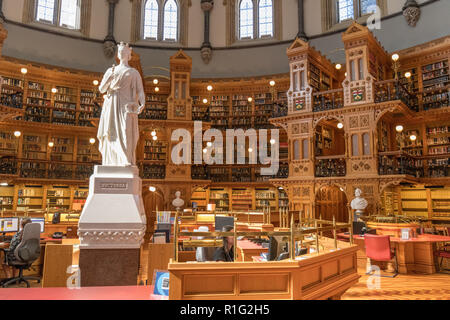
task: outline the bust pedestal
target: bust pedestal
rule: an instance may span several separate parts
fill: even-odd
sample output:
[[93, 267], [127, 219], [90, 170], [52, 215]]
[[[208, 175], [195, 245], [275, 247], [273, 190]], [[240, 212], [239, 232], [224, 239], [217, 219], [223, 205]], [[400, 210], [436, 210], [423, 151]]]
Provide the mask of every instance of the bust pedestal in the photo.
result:
[[115, 286], [136, 285], [138, 276], [140, 249], [145, 232], [146, 222], [145, 212], [141, 194], [142, 184], [137, 167], [94, 166], [94, 174], [90, 177], [89, 195], [80, 218], [78, 233], [80, 240], [80, 256], [81, 286]]

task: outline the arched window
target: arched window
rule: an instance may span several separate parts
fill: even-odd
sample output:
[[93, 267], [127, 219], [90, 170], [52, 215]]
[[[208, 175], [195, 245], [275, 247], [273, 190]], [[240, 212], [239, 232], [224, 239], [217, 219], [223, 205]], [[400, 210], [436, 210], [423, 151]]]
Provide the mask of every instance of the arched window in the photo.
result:
[[354, 2], [353, 0], [338, 0], [337, 4], [339, 21], [340, 22], [350, 19], [355, 19]]
[[337, 22], [341, 22], [347, 20], [351, 20], [356, 19], [364, 15], [372, 13], [376, 10], [374, 8], [377, 4], [377, 0], [337, 0], [336, 3], [337, 10], [338, 20]]
[[80, 15], [80, 6], [81, 8], [80, 0], [61, 0], [60, 7], [60, 15], [59, 24], [60, 26], [72, 29], [79, 29]]
[[370, 143], [370, 137], [368, 133], [364, 133], [363, 136], [363, 154], [365, 155], [369, 155], [371, 154]]
[[36, 15], [36, 19], [37, 21], [41, 21], [53, 24], [55, 19], [55, 0], [38, 0], [37, 5]]
[[70, 29], [80, 29], [80, 20], [81, 4], [81, 0], [36, 0], [36, 6], [35, 21], [42, 22]]
[[145, 4], [144, 11], [144, 39], [152, 39], [156, 40], [158, 36], [158, 32], [159, 10], [159, 6], [157, 0], [147, 0]]
[[355, 156], [359, 156], [359, 136], [357, 134], [353, 134], [351, 137], [352, 141], [352, 155]]
[[252, 39], [254, 31], [253, 30], [253, 2], [250, 0], [242, 0], [240, 4], [239, 11], [239, 29], [240, 39]]
[[300, 160], [300, 142], [299, 140], [295, 140], [294, 143], [294, 159], [292, 160]]
[[272, 37], [273, 35], [273, 9], [272, 0], [260, 0], [259, 3], [259, 37], [265, 37], [269, 36]]
[[164, 6], [164, 10], [163, 33], [163, 40], [177, 41], [178, 21], [178, 10], [177, 3], [173, 0], [167, 0]]

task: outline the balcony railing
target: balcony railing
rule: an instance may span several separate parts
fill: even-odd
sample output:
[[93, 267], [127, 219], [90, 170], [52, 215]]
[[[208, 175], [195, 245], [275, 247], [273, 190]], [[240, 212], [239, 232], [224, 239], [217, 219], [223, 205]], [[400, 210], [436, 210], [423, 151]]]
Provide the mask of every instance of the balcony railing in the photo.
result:
[[277, 102], [274, 105], [274, 107], [272, 113], [272, 118], [277, 118], [284, 117], [288, 115], [288, 107], [286, 104]]
[[342, 177], [346, 176], [346, 163], [344, 155], [339, 155], [335, 156], [324, 156], [316, 157], [315, 164], [315, 177]]
[[140, 175], [142, 179], [165, 179], [166, 175], [166, 167], [165, 165], [155, 164], [150, 164], [140, 163]]
[[318, 92], [313, 93], [313, 111], [316, 112], [342, 108], [344, 105], [343, 92], [343, 88], [333, 90]]
[[416, 95], [412, 94], [397, 80], [393, 79], [389, 80], [381, 81], [375, 83], [375, 102], [378, 103], [396, 100], [400, 100], [406, 104], [411, 110], [415, 111], [419, 111], [419, 104], [418, 99]]
[[424, 176], [424, 164], [423, 160], [418, 157], [414, 157], [400, 151], [394, 151], [392, 152], [385, 152], [379, 153], [379, 164], [378, 162], [379, 175], [408, 175], [413, 176], [419, 178]]
[[21, 178], [38, 179], [67, 180], [84, 180], [89, 178], [92, 174], [94, 165], [99, 163], [88, 162], [82, 163], [83, 162], [53, 161], [33, 159], [18, 159], [14, 157], [3, 157], [0, 161], [0, 174], [8, 174], [17, 175]]

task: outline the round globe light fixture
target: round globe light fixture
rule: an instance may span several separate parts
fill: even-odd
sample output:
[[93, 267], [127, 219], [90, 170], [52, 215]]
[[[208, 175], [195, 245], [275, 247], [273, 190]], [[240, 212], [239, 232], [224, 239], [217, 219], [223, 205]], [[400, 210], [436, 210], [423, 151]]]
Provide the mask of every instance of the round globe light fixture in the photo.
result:
[[343, 129], [344, 125], [343, 123], [338, 123], [337, 127], [340, 129]]
[[405, 128], [401, 125], [397, 125], [396, 127], [396, 131], [399, 133], [401, 133], [404, 129]]
[[15, 131], [14, 134], [14, 136], [18, 138], [19, 137], [21, 136], [21, 132], [19, 131]]
[[149, 191], [154, 192], [152, 193], [156, 192], [156, 188], [154, 186], [150, 186], [149, 189]]

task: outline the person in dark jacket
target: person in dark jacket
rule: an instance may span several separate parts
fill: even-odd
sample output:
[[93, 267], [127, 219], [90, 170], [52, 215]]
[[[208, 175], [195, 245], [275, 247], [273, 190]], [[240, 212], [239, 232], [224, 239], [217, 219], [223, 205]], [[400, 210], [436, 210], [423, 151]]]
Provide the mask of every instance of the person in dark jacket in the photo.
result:
[[[223, 246], [217, 249], [214, 254], [213, 260], [217, 262], [233, 262], [234, 260], [234, 239], [233, 235], [228, 237], [223, 237]], [[231, 226], [225, 226], [222, 228], [222, 232], [229, 232], [233, 231], [233, 227]]]
[[19, 270], [14, 270], [13, 266], [8, 265], [8, 262], [15, 261], [16, 259], [14, 252], [16, 248], [20, 243], [22, 240], [22, 236], [25, 225], [26, 225], [32, 222], [30, 218], [23, 218], [21, 224], [21, 230], [18, 231], [13, 237], [10, 243], [9, 250], [6, 254], [5, 253], [4, 260], [2, 266], [7, 278], [11, 278], [17, 276]]

